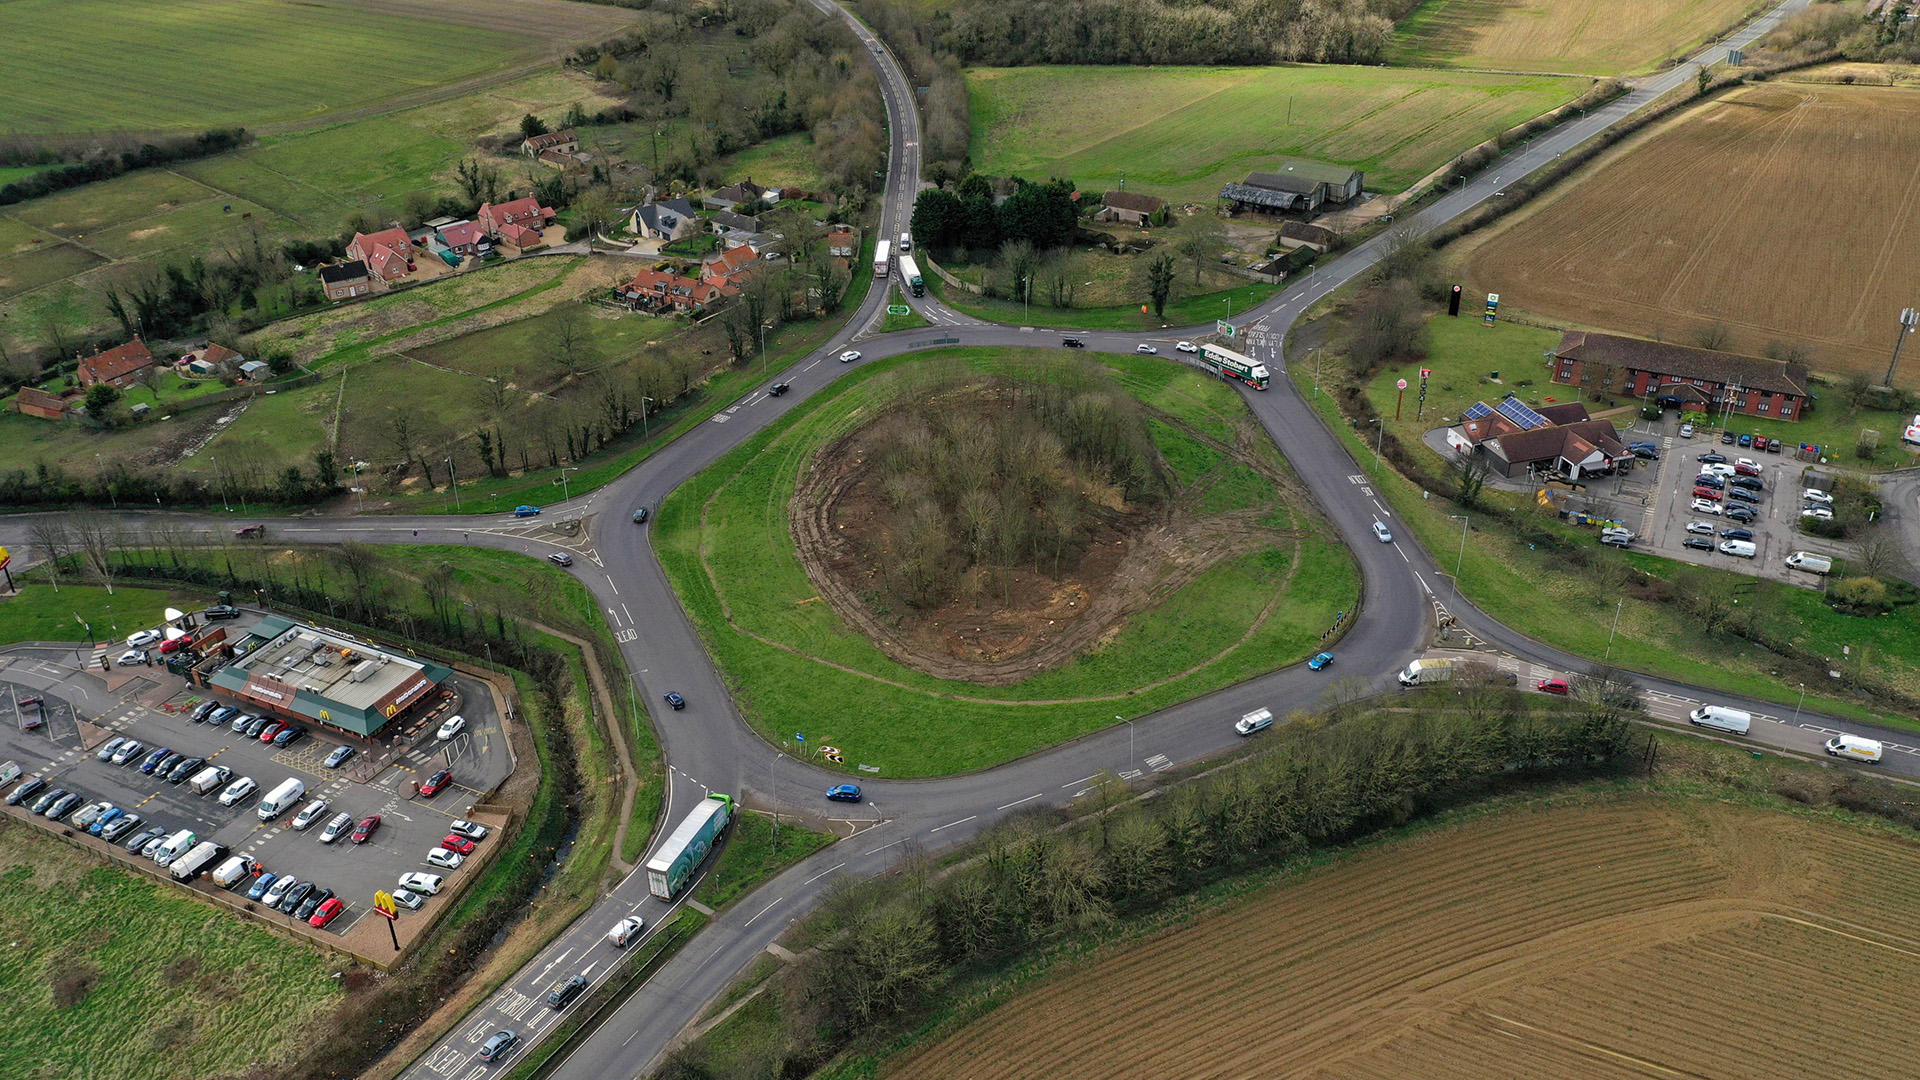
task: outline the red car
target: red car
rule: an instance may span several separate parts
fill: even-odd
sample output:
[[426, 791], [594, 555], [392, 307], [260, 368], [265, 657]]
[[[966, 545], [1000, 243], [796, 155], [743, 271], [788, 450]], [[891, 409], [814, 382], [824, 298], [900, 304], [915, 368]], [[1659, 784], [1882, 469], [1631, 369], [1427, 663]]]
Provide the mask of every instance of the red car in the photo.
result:
[[1539, 692], [1546, 693], [1564, 695], [1570, 694], [1570, 684], [1564, 679], [1553, 678], [1540, 680], [1537, 684], [1536, 688]]
[[262, 743], [269, 743], [282, 731], [288, 726], [284, 722], [275, 721], [264, 728], [258, 738]]
[[371, 815], [359, 822], [351, 834], [350, 839], [353, 843], [360, 844], [368, 842], [381, 823], [381, 815]]
[[451, 783], [452, 779], [452, 771], [443, 769], [431, 775], [419, 788], [419, 795], [423, 797], [432, 797]]
[[162, 655], [170, 654], [192, 646], [195, 640], [193, 635], [185, 635], [166, 641], [159, 646], [158, 652]]
[[327, 900], [318, 907], [308, 920], [311, 926], [322, 928], [328, 925], [344, 908], [343, 902], [339, 898], [335, 897]]
[[474, 841], [453, 834], [448, 834], [440, 843], [441, 848], [455, 852], [462, 855], [471, 855], [475, 848]]
[[1711, 500], [1720, 500], [1724, 497], [1721, 492], [1711, 488], [1697, 486], [1693, 491], [1693, 497]]

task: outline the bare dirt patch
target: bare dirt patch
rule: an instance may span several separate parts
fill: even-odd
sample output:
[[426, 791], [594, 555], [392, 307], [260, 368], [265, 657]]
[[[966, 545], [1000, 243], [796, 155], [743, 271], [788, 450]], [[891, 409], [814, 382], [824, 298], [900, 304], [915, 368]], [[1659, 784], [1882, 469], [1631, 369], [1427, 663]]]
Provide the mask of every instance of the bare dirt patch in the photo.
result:
[[[1292, 532], [1260, 523], [1266, 508], [1201, 512], [1196, 483], [1162, 503], [1130, 503], [1111, 491], [1097, 493], [1094, 514], [1072, 556], [1052, 565], [973, 565], [966, 570], [955, 593], [936, 605], [916, 607], [897, 601], [882, 586], [912, 527], [875, 468], [875, 424], [871, 423], [818, 450], [798, 482], [790, 508], [791, 529], [799, 559], [823, 600], [897, 662], [931, 675], [989, 685], [1011, 685], [1040, 671], [1060, 666], [1118, 632], [1129, 616], [1151, 609], [1225, 559], [1295, 540]], [[1255, 469], [1277, 486], [1290, 482], [1262, 460], [1187, 432], [1227, 455], [1225, 461]], [[952, 401], [955, 408], [980, 407], [992, 396], [974, 388]]]
[[1911, 1075], [1920, 1036], [1912, 1027], [1909, 988], [1920, 974], [1920, 944], [1905, 918], [1920, 871], [1920, 844], [1897, 833], [1738, 805], [1638, 796], [1618, 802], [1524, 809], [1419, 835], [1341, 860], [1294, 884], [1265, 889], [1241, 905], [1062, 974], [888, 1070], [890, 1077], [1274, 1077], [1566, 1078], [1791, 1076], [1819, 1080], [1890, 1080]]

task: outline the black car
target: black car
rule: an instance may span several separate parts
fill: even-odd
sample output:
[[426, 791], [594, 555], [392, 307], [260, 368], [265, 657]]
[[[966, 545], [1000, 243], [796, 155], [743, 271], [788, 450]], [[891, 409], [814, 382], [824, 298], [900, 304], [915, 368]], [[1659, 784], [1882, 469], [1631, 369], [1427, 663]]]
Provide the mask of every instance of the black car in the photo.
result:
[[58, 820], [73, 810], [80, 804], [84, 797], [80, 792], [67, 792], [46, 809], [45, 816], [51, 819]]
[[156, 837], [167, 835], [167, 831], [164, 827], [152, 826], [138, 833], [123, 844], [123, 849], [129, 852], [137, 853]]
[[1660, 456], [1659, 451], [1655, 447], [1648, 445], [1637, 445], [1629, 448], [1631, 453], [1640, 458], [1654, 460], [1658, 460]]
[[215, 700], [208, 700], [195, 707], [190, 714], [190, 720], [197, 723], [207, 720], [210, 714], [220, 707], [219, 702]]
[[1062, 339], [1062, 346], [1072, 348], [1085, 348], [1084, 343], [1079, 337], [1067, 337]]
[[1730, 431], [1722, 432], [1721, 441], [1722, 444], [1734, 444], [1736, 441], [1736, 436]]
[[1757, 515], [1752, 508], [1741, 505], [1735, 505], [1726, 512], [1727, 519], [1744, 524], [1750, 524], [1756, 519]]
[[1727, 457], [1716, 452], [1710, 452], [1701, 455], [1698, 460], [1702, 464], [1722, 464], [1728, 461]]
[[176, 785], [186, 780], [205, 766], [206, 762], [204, 758], [198, 757], [191, 757], [183, 760], [175, 765], [167, 774], [166, 778], [168, 782]]
[[303, 921], [307, 920], [319, 906], [334, 895], [330, 889], [324, 888], [318, 888], [308, 894], [298, 905], [294, 912], [295, 917]]
[[584, 976], [575, 975], [561, 983], [555, 985], [547, 997], [547, 1004], [554, 1009], [562, 1009], [586, 989], [587, 981]]
[[1761, 501], [1761, 496], [1744, 488], [1734, 488], [1727, 492], [1729, 499], [1750, 503], [1757, 503]]
[[172, 769], [187, 759], [187, 755], [179, 752], [172, 752], [158, 763], [152, 772], [155, 777], [163, 779], [169, 775]]
[[273, 740], [274, 746], [283, 748], [292, 744], [297, 741], [307, 733], [307, 729], [303, 726], [297, 725], [292, 725], [276, 735]]
[[68, 794], [67, 789], [56, 787], [43, 793], [30, 807], [30, 812], [37, 815], [42, 814], [53, 804]]
[[664, 694], [664, 701], [673, 709], [677, 711], [683, 709], [685, 704], [685, 699], [678, 692], [668, 692]]
[[283, 913], [293, 913], [307, 897], [315, 892], [316, 886], [311, 882], [301, 882], [288, 891], [278, 906], [278, 910]]
[[250, 738], [256, 738], [269, 726], [277, 722], [270, 717], [258, 716], [243, 729], [243, 734]]
[[37, 794], [46, 788], [48, 783], [43, 777], [33, 777], [23, 782], [7, 795], [4, 801], [8, 805], [18, 805]]
[[549, 561], [561, 566], [571, 566], [573, 562], [572, 555], [562, 552], [550, 553], [547, 557]]
[[242, 611], [235, 606], [222, 604], [209, 607], [202, 612], [203, 616], [208, 619], [217, 620], [234, 619], [242, 616]]
[[1717, 489], [1722, 489], [1726, 486], [1724, 481], [1720, 478], [1711, 474], [1704, 473], [1697, 476], [1694, 481], [1696, 485]]
[[1745, 476], [1739, 476], [1730, 481], [1731, 485], [1735, 487], [1758, 491], [1764, 490], [1764, 481], [1757, 477]]
[[649, 519], [650, 513], [649, 508], [643, 506], [634, 510], [632, 517], [633, 523], [644, 523]]
[[1707, 551], [1714, 551], [1714, 543], [1706, 538], [1698, 536], [1689, 536], [1682, 542], [1685, 548]]
[[1750, 530], [1741, 528], [1723, 530], [1721, 534], [1722, 539], [1730, 540], [1753, 541], [1754, 535]]
[[783, 382], [772, 384], [768, 389], [768, 395], [774, 397], [781, 396], [788, 392], [790, 388], [789, 384]]

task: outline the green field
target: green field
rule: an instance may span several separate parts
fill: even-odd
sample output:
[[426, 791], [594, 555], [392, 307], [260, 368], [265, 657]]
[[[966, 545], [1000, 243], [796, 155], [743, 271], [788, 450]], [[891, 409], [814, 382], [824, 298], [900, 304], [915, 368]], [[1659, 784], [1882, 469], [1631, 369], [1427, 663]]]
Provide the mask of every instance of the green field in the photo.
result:
[[[501, 69], [573, 41], [598, 40], [628, 20], [614, 10], [579, 4], [517, 0], [480, 11], [443, 0], [410, 0], [395, 4], [324, 0], [283, 3], [272, 0], [14, 0], [6, 5], [12, 46], [0, 60], [0, 129], [9, 133], [196, 130], [299, 120], [372, 104]], [[103, 61], [95, 68], [75, 67], [82, 54]]]
[[11, 1019], [0, 1031], [0, 1052], [11, 1065], [4, 1072], [15, 1077], [112, 1077], [116, 1080], [184, 1080], [189, 1077], [238, 1076], [290, 1064], [342, 997], [342, 982], [332, 977], [348, 965], [208, 906], [182, 891], [106, 864], [28, 826], [0, 822], [0, 934], [11, 946], [0, 951], [0, 994], [5, 994]]
[[1748, 0], [1697, 0], [1677, 4], [1667, 0], [1530, 0], [1427, 0], [1399, 23], [1390, 60], [1397, 64], [1602, 75], [1627, 74], [1650, 70], [1662, 61], [1690, 53], [1702, 40], [1734, 24], [1753, 4]]
[[93, 641], [111, 641], [160, 624], [165, 607], [197, 607], [209, 602], [203, 593], [117, 586], [111, 595], [104, 587], [63, 584], [56, 591], [47, 581], [44, 571], [29, 573], [21, 568], [30, 552], [16, 550], [13, 577], [21, 592], [0, 601], [0, 645], [29, 641], [81, 642], [89, 640], [81, 619], [93, 629]]
[[[1353, 609], [1358, 583], [1348, 553], [1307, 506], [1285, 504], [1268, 480], [1238, 477], [1216, 450], [1158, 421], [1151, 425], [1156, 443], [1184, 482], [1209, 472], [1208, 509], [1268, 508], [1264, 522], [1298, 530], [1296, 550], [1270, 546], [1218, 563], [1069, 663], [1004, 687], [936, 678], [895, 662], [822, 602], [794, 552], [785, 509], [798, 471], [814, 448], [899, 391], [886, 373], [939, 358], [988, 372], [1052, 358], [1036, 350], [963, 349], [873, 362], [848, 374], [669, 496], [656, 518], [654, 543], [669, 577], [728, 679], [747, 718], [773, 742], [803, 731], [811, 745], [829, 744], [845, 750], [847, 771], [859, 762], [879, 766], [885, 776], [933, 775], [982, 768], [1113, 723], [1115, 714], [1140, 715], [1296, 661], [1315, 649], [1338, 611]], [[1224, 441], [1250, 419], [1239, 396], [1228, 386], [1163, 360], [1102, 357], [1118, 382], [1148, 407]], [[1273, 467], [1286, 465], [1269, 447]]]
[[1120, 186], [1175, 200], [1212, 204], [1223, 184], [1275, 166], [1283, 156], [1298, 155], [1363, 169], [1368, 192], [1398, 193], [1467, 148], [1577, 97], [1590, 86], [1584, 79], [1336, 66], [1280, 66], [1264, 68], [1138, 67], [1040, 67], [970, 70], [967, 74], [973, 126], [971, 154], [979, 170], [993, 175], [1070, 176], [1082, 190], [1096, 192]]

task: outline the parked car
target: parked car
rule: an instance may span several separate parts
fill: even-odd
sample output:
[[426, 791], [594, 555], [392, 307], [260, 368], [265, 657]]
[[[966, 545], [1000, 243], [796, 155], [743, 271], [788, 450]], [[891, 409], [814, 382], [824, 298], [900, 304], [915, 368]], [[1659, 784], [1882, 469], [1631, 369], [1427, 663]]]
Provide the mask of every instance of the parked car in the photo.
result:
[[147, 745], [136, 739], [129, 739], [120, 746], [113, 754], [110, 763], [114, 765], [124, 765], [147, 750]]
[[304, 921], [310, 918], [320, 905], [333, 898], [332, 890], [322, 887], [317, 887], [304, 898], [295, 908], [293, 913], [296, 918]]
[[1729, 519], [1744, 524], [1750, 524], [1756, 519], [1757, 514], [1752, 507], [1738, 504], [1731, 507], [1726, 514]]
[[320, 843], [330, 844], [346, 833], [353, 824], [353, 819], [350, 814], [343, 812], [335, 814], [323, 828], [319, 836]]
[[513, 1029], [502, 1029], [487, 1039], [478, 1052], [479, 1061], [492, 1062], [500, 1060], [517, 1044], [519, 1037]]
[[1711, 535], [1715, 532], [1715, 526], [1711, 523], [1700, 521], [1689, 521], [1684, 528], [1687, 533]]
[[280, 912], [292, 915], [306, 898], [314, 893], [317, 888], [317, 884], [310, 881], [295, 883], [283, 897], [277, 907]]
[[137, 852], [143, 858], [153, 859], [158, 857], [159, 853], [170, 838], [172, 834], [164, 829], [156, 830], [156, 834], [142, 845]]
[[1698, 536], [1688, 536], [1683, 541], [1683, 547], [1697, 550], [1712, 551], [1714, 547], [1713, 540]]
[[257, 901], [261, 900], [279, 878], [278, 874], [263, 871], [248, 890], [247, 899]]
[[243, 776], [230, 783], [217, 799], [222, 806], [232, 807], [252, 793], [257, 789], [257, 783], [251, 777]]
[[244, 712], [234, 717], [229, 726], [230, 730], [236, 734], [243, 734], [249, 726], [262, 719], [258, 714], [244, 713]]
[[1778, 438], [1770, 438], [1768, 444], [1765, 448], [1768, 453], [1778, 454], [1782, 452], [1784, 444], [1782, 440]]
[[685, 699], [677, 692], [669, 692], [663, 694], [663, 699], [673, 710], [678, 711], [684, 708], [685, 704]]
[[1190, 354], [1199, 352], [1198, 347], [1191, 342], [1183, 340], [1178, 342], [1175, 347], [1177, 351]]
[[110, 842], [118, 842], [122, 836], [138, 828], [144, 820], [140, 814], [128, 812], [121, 815], [101, 830], [100, 835], [101, 839]]
[[1333, 662], [1334, 658], [1333, 653], [1323, 651], [1310, 659], [1307, 664], [1311, 670], [1320, 671]]
[[464, 861], [464, 856], [443, 848], [436, 847], [427, 853], [426, 860], [430, 865], [450, 870], [458, 869]]
[[1698, 460], [1702, 465], [1715, 464], [1722, 464], [1726, 463], [1728, 459], [1723, 455], [1717, 452], [1710, 452], [1700, 455]]
[[1690, 423], [1681, 424], [1679, 431], [1679, 437], [1686, 439], [1690, 439], [1694, 437], [1695, 431], [1694, 425]]
[[69, 823], [78, 828], [83, 828], [90, 825], [107, 809], [111, 808], [112, 803], [101, 801], [88, 803], [73, 814]]
[[574, 560], [570, 554], [563, 552], [556, 552], [547, 554], [547, 559], [557, 565], [564, 567], [571, 566]]
[[222, 604], [208, 607], [201, 614], [206, 618], [212, 620], [223, 620], [239, 618], [242, 614], [242, 610], [231, 605]]
[[336, 897], [329, 897], [319, 905], [308, 920], [309, 924], [317, 928], [324, 928], [344, 910], [344, 903]]
[[1719, 515], [1725, 512], [1717, 503], [1699, 498], [1695, 498], [1692, 502], [1690, 508], [1691, 512]]
[[1738, 437], [1738, 445], [1742, 447], [1751, 447], [1753, 443], [1753, 437], [1749, 434], [1743, 434]]
[[1830, 509], [1822, 506], [1811, 506], [1802, 510], [1800, 515], [1803, 519], [1826, 520], [1832, 520], [1834, 515]]
[[177, 763], [168, 771], [166, 778], [169, 783], [176, 785], [184, 781], [205, 766], [206, 759], [198, 757], [189, 757]]
[[1808, 488], [1802, 491], [1803, 500], [1810, 503], [1816, 503], [1830, 506], [1834, 501], [1831, 495], [1819, 489]]
[[288, 894], [299, 884], [298, 879], [290, 874], [275, 881], [263, 894], [260, 902], [265, 906], [272, 909], [278, 909]]
[[1735, 436], [1729, 431], [1721, 433], [1721, 444], [1732, 445], [1735, 441]]
[[1761, 502], [1762, 496], [1748, 489], [1737, 487], [1727, 491], [1728, 497], [1739, 502], [1752, 503]]
[[126, 815], [126, 811], [108, 803], [96, 814], [92, 821], [87, 824], [87, 830], [90, 835], [99, 836], [114, 822]]
[[288, 725], [284, 721], [273, 720], [262, 728], [256, 737], [261, 743], [270, 743], [281, 731], [286, 729]]
[[1537, 681], [1536, 688], [1538, 692], [1561, 695], [1567, 695], [1571, 693], [1571, 687], [1567, 680], [1560, 678], [1550, 678]]
[[452, 774], [451, 770], [442, 769], [429, 776], [429, 778], [420, 785], [419, 794], [423, 797], [432, 797], [445, 788], [452, 780]]
[[444, 880], [443, 876], [422, 872], [410, 872], [400, 876], [398, 883], [402, 889], [429, 896], [437, 894], [443, 886]]
[[362, 819], [355, 827], [350, 836], [351, 843], [363, 844], [369, 841], [380, 825], [382, 820], [380, 815], [374, 814]]
[[1694, 479], [1697, 485], [1719, 489], [1724, 488], [1726, 482], [1719, 477], [1710, 473], [1702, 473]]
[[152, 774], [162, 761], [174, 753], [170, 748], [161, 748], [155, 750], [144, 759], [139, 767], [139, 771], [145, 774]]
[[473, 841], [455, 834], [448, 833], [440, 843], [440, 848], [463, 855], [470, 855], [473, 851], [475, 846]]
[[465, 721], [462, 715], [457, 714], [450, 717], [440, 725], [436, 733], [436, 738], [441, 741], [451, 740], [465, 729]]
[[1628, 448], [1632, 454], [1639, 458], [1651, 460], [1658, 460], [1660, 456], [1658, 449], [1650, 445], [1641, 445]]
[[1737, 471], [1735, 467], [1724, 462], [1715, 462], [1713, 463], [1703, 463], [1700, 468], [1701, 472], [1725, 479], [1736, 475]]
[[451, 832], [466, 838], [476, 841], [484, 840], [490, 831], [486, 826], [463, 819], [455, 819], [448, 827]]
[[1157, 348], [1151, 344], [1145, 343], [1141, 343], [1136, 346], [1136, 352], [1140, 354], [1153, 355], [1157, 355]]
[[520, 505], [515, 508], [513, 515], [517, 518], [535, 516], [539, 515], [542, 511], [541, 507], [533, 505]]
[[1744, 457], [1735, 458], [1734, 464], [1737, 471], [1744, 472], [1751, 469], [1751, 475], [1759, 475], [1763, 470], [1763, 465], [1755, 459]]
[[1751, 541], [1755, 538], [1751, 530], [1743, 528], [1735, 528], [1722, 531], [1720, 535], [1722, 539], [1733, 540]]
[[638, 916], [629, 916], [615, 925], [606, 936], [607, 942], [617, 948], [623, 948], [633, 940], [644, 929], [644, 920]]
[[131, 649], [124, 652], [115, 659], [114, 663], [123, 667], [143, 664], [147, 662], [149, 655], [145, 650]]
[[304, 831], [316, 823], [329, 807], [326, 799], [319, 798], [311, 801], [294, 817], [291, 823], [291, 828], [296, 831]]
[[159, 629], [147, 629], [132, 634], [125, 640], [128, 648], [143, 648], [161, 642], [164, 636]]
[[158, 650], [161, 655], [169, 655], [189, 648], [195, 644], [195, 637], [189, 634], [167, 640], [160, 645]]
[[1372, 531], [1379, 542], [1386, 543], [1391, 543], [1393, 540], [1393, 535], [1389, 528], [1382, 521], [1376, 520], [1372, 524]]
[[95, 755], [97, 760], [105, 761], [111, 758], [116, 750], [130, 740], [128, 738], [116, 736], [110, 739], [97, 750]]
[[849, 350], [841, 352], [838, 358], [840, 363], [849, 363], [857, 361], [862, 358], [862, 354], [856, 350]]
[[261, 716], [255, 716], [247, 725], [242, 733], [249, 738], [257, 738], [263, 731], [279, 722], [269, 717]]
[[323, 761], [324, 767], [331, 769], [339, 768], [357, 752], [356, 748], [350, 745], [342, 744], [334, 749]]
[[163, 837], [167, 835], [166, 830], [158, 826], [153, 826], [145, 829], [123, 843], [123, 849], [129, 852], [138, 853], [152, 840], [157, 837]]
[[576, 974], [553, 987], [547, 997], [547, 1004], [556, 1010], [562, 1009], [584, 991], [588, 984], [584, 976]]
[[33, 777], [22, 783], [6, 796], [5, 801], [6, 805], [18, 805], [39, 793], [46, 788], [48, 782], [42, 777]]
[[1764, 482], [1757, 477], [1749, 476], [1741, 476], [1735, 478], [1731, 483], [1734, 487], [1747, 490], [1758, 491], [1764, 490]]
[[860, 786], [853, 784], [838, 784], [827, 789], [826, 796], [828, 800], [859, 803], [862, 799], [862, 792]]
[[81, 802], [84, 796], [77, 792], [68, 792], [49, 806], [45, 814], [47, 818], [57, 820], [74, 810]]
[[279, 731], [272, 739], [272, 745], [278, 748], [284, 748], [295, 743], [307, 734], [307, 728], [298, 724], [291, 724]]
[[189, 719], [194, 722], [206, 721], [220, 706], [218, 702], [210, 699], [199, 704], [189, 713]]
[[1722, 499], [1723, 496], [1719, 490], [1702, 486], [1697, 486], [1692, 490], [1692, 495], [1697, 499], [1704, 499], [1709, 501]]
[[396, 904], [411, 910], [418, 910], [424, 905], [424, 899], [421, 895], [406, 888], [396, 888], [391, 895]]

